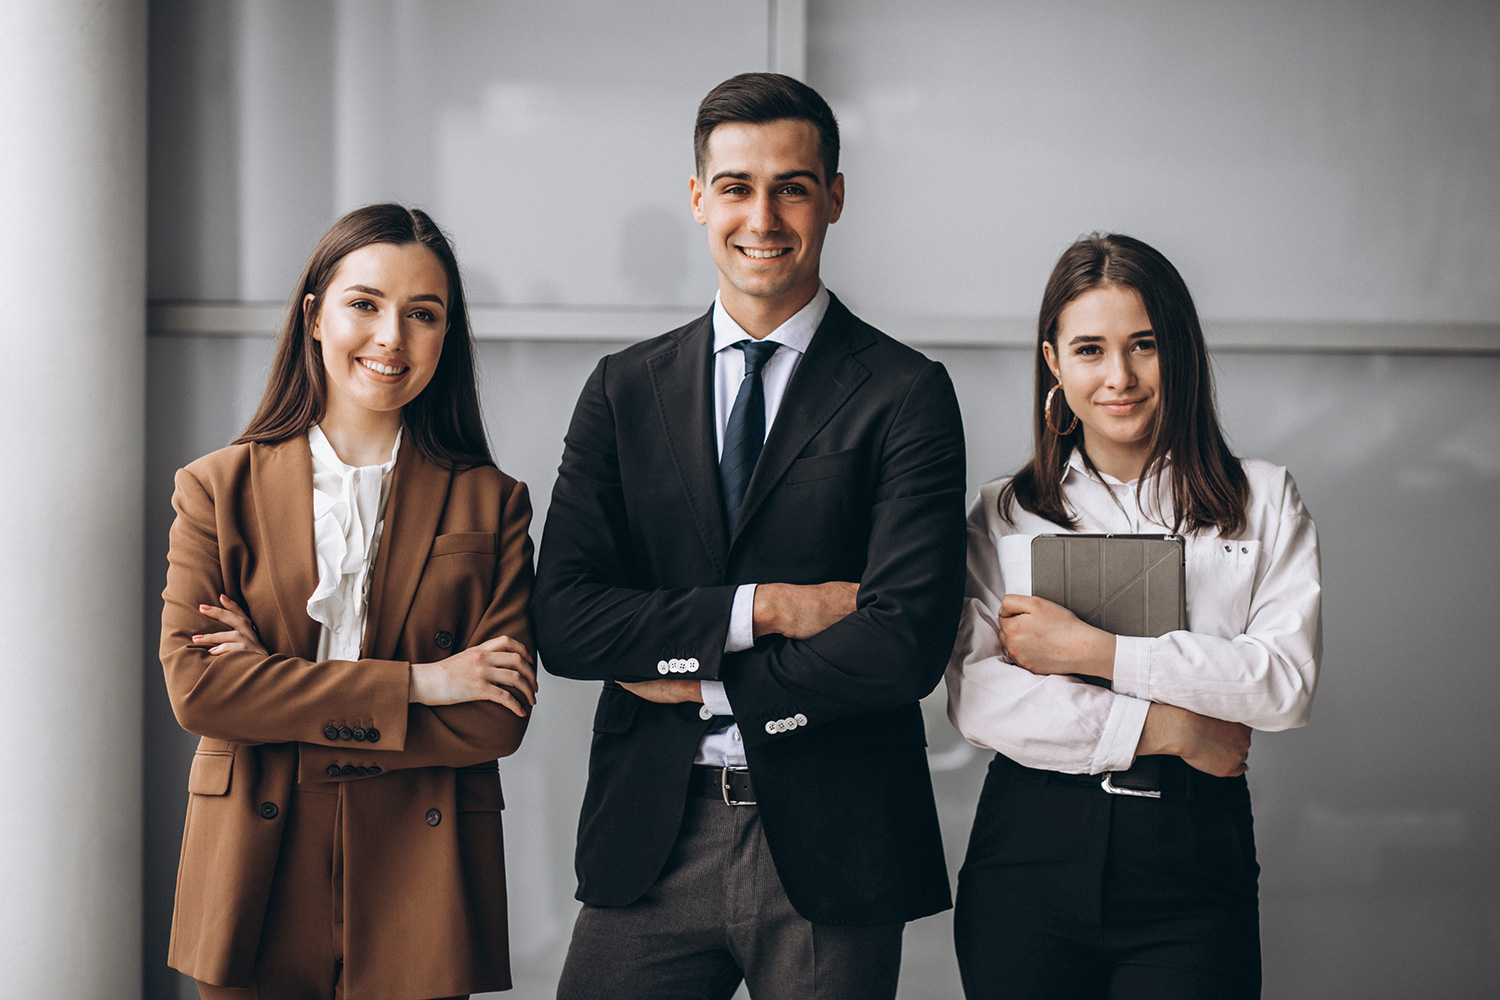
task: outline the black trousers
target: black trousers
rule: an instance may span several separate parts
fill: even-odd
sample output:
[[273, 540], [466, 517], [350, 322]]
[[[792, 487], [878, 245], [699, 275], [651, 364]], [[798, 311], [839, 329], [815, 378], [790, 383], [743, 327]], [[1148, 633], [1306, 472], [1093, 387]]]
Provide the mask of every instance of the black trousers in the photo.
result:
[[1248, 788], [1243, 778], [1217, 779], [1192, 770], [1176, 758], [1168, 758], [1169, 792], [1161, 799], [1118, 796], [1102, 790], [1099, 780], [1028, 769], [998, 754], [990, 766], [958, 885], [955, 914], [956, 950], [967, 1000], [1006, 998], [1213, 1000], [1259, 997], [1261, 981], [1256, 860]]

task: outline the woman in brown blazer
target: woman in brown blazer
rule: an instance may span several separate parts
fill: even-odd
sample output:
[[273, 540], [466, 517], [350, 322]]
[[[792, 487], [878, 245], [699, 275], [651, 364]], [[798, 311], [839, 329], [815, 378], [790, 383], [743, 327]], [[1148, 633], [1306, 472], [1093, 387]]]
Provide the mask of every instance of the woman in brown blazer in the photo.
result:
[[315, 248], [281, 332], [266, 393], [239, 440], [177, 472], [160, 656], [180, 725], [202, 737], [193, 764], [168, 963], [196, 979], [204, 998], [416, 1000], [509, 988], [500, 783], [496, 759], [517, 749], [536, 695], [527, 606], [533, 577], [527, 490], [492, 465], [474, 386], [473, 348], [457, 265], [446, 238], [421, 211], [385, 204], [357, 210], [335, 223]]

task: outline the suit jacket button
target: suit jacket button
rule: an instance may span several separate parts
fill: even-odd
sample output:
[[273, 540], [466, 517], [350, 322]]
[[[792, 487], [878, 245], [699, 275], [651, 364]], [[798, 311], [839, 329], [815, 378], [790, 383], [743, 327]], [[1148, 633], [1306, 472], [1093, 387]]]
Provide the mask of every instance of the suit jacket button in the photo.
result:
[[327, 766], [325, 773], [330, 777], [338, 777], [341, 773], [341, 768], [336, 764], [331, 764]]
[[278, 806], [273, 802], [266, 801], [262, 803], [259, 808], [259, 812], [262, 818], [268, 820], [275, 819], [279, 811]]
[[807, 725], [807, 717], [801, 713], [797, 713], [794, 718], [794, 720], [799, 727]]
[[354, 727], [352, 730], [352, 738], [356, 741], [363, 741], [366, 737], [366, 731], [361, 727]]
[[700, 666], [700, 661], [695, 657], [687, 658], [686, 665], [688, 672], [696, 672]]
[[449, 649], [453, 644], [453, 637], [451, 633], [446, 631], [439, 631], [434, 638], [435, 644], [441, 649]]
[[338, 738], [342, 740], [350, 740], [352, 737], [352, 730], [346, 726], [338, 729], [337, 732]]
[[355, 775], [360, 777], [367, 776], [369, 772], [366, 766], [361, 765], [355, 767]]
[[765, 725], [765, 731], [769, 734], [776, 734], [778, 731], [777, 727], [778, 723], [774, 720], [772, 721], [768, 721]]
[[377, 765], [372, 765], [368, 768], [370, 776], [376, 776], [382, 773], [382, 768]]
[[322, 731], [325, 738], [331, 741], [339, 738], [339, 728], [329, 725]]
[[667, 661], [665, 659], [658, 661], [657, 668], [659, 673], [663, 675], [667, 674], [669, 671], [669, 666]]
[[380, 738], [380, 731], [372, 726], [366, 730], [366, 740], [370, 742], [378, 742]]
[[434, 808], [428, 810], [425, 817], [426, 822], [429, 826], [436, 827], [441, 821], [441, 814], [438, 809]]
[[355, 766], [351, 764], [342, 765], [341, 774], [345, 776], [353, 776], [355, 773]]

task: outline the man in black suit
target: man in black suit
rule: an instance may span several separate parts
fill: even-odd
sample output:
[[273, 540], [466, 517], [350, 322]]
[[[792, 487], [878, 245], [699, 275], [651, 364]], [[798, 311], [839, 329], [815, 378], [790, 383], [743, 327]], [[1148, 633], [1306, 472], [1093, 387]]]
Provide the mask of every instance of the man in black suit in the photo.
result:
[[[744, 74], [715, 87], [699, 106], [690, 204], [719, 270], [719, 293], [711, 312], [684, 327], [600, 360], [577, 403], [543, 535], [533, 607], [544, 666], [561, 676], [602, 681], [576, 859], [581, 910], [559, 990], [561, 998], [729, 998], [743, 977], [757, 998], [894, 997], [904, 922], [948, 908], [950, 900], [918, 702], [941, 678], [955, 635], [964, 577], [964, 452], [959, 408], [944, 368], [858, 320], [824, 288], [818, 273], [824, 234], [844, 207], [836, 121], [824, 100], [802, 83], [778, 74]], [[914, 253], [901, 233], [890, 233], [889, 252]]]

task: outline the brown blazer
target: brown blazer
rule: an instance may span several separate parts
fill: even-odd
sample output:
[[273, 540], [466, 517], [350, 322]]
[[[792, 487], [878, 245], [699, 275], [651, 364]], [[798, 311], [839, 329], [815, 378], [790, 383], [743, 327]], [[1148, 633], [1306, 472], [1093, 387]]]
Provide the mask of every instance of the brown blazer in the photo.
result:
[[[168, 964], [213, 986], [249, 986], [288, 806], [297, 783], [343, 781], [342, 843], [345, 887], [345, 994], [349, 999], [464, 994], [510, 987], [501, 822], [502, 797], [496, 759], [517, 749], [527, 721], [488, 701], [435, 708], [407, 703], [410, 662], [431, 662], [503, 634], [533, 646], [527, 608], [533, 578], [527, 487], [490, 466], [455, 473], [424, 458], [410, 440], [399, 451], [372, 580], [362, 660], [314, 662], [320, 626], [305, 611], [316, 582], [310, 449], [304, 435], [275, 445], [235, 445], [202, 458], [177, 473], [160, 653], [173, 710], [182, 727], [202, 736], [189, 776], [189, 797]], [[196, 609], [224, 592], [247, 609], [271, 655], [236, 651], [214, 657], [188, 639], [214, 625]]]

